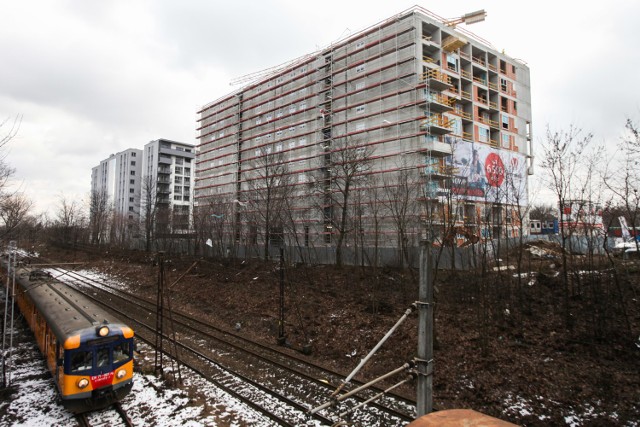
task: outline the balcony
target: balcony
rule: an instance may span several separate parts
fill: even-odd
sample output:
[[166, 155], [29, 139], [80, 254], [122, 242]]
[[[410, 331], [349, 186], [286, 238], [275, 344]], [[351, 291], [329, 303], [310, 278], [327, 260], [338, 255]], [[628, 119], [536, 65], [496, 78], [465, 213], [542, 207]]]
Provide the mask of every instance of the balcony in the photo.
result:
[[435, 137], [431, 135], [425, 135], [424, 140], [422, 147], [422, 151], [426, 151], [430, 153], [431, 156], [444, 157], [452, 154], [452, 147], [450, 144], [443, 142], [439, 140]]
[[431, 164], [427, 164], [421, 171], [423, 175], [429, 177], [438, 179], [449, 178], [451, 175], [448, 167], [440, 163], [440, 160]]
[[445, 95], [437, 93], [432, 93], [426, 92], [424, 96], [425, 96], [425, 102], [428, 106], [430, 111], [437, 112], [443, 112], [452, 111], [454, 107], [453, 106], [455, 102], [455, 98], [451, 98]]
[[166, 167], [159, 167], [158, 170], [158, 174], [171, 174], [171, 169]]
[[436, 69], [430, 69], [422, 74], [422, 78], [426, 83], [429, 88], [434, 90], [441, 91], [446, 89], [450, 89], [452, 86], [450, 77]]
[[182, 150], [173, 149], [169, 147], [160, 147], [160, 154], [166, 154], [170, 156], [181, 157], [189, 159], [194, 159], [195, 157], [195, 153], [191, 152], [187, 152]]
[[437, 114], [427, 118], [421, 122], [420, 127], [422, 130], [426, 130], [433, 134], [442, 135], [446, 134], [451, 133], [452, 129], [452, 121], [440, 115]]
[[172, 162], [172, 161], [171, 157], [161, 156], [159, 156], [158, 159], [158, 163], [163, 164], [171, 164]]
[[442, 42], [442, 49], [448, 52], [452, 52], [462, 47], [468, 43], [465, 38], [452, 35], [446, 37]]

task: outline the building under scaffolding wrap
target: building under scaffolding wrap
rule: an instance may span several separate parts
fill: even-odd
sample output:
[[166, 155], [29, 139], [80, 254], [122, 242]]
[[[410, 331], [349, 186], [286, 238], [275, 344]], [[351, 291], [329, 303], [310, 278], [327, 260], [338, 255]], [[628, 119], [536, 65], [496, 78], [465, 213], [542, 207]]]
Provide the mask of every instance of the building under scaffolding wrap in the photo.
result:
[[531, 118], [529, 68], [522, 62], [497, 51], [489, 43], [417, 6], [319, 51], [250, 77], [246, 86], [201, 108], [199, 116], [195, 194], [198, 226], [209, 231], [214, 247], [280, 245], [303, 247], [416, 247], [427, 229], [461, 244], [465, 237], [492, 238], [512, 236], [519, 234], [521, 213], [527, 204], [527, 177], [532, 173]]

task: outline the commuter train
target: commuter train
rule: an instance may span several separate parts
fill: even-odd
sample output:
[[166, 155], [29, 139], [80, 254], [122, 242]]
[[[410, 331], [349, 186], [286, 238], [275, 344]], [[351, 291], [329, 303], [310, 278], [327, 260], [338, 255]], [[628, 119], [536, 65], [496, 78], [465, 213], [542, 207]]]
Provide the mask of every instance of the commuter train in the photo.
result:
[[133, 385], [133, 370], [134, 334], [133, 330], [91, 302], [78, 292], [61, 283], [42, 270], [27, 268], [16, 268], [15, 299], [24, 317], [34, 333], [38, 345], [52, 374], [64, 406], [72, 412], [79, 413], [100, 409], [119, 401], [129, 393]]

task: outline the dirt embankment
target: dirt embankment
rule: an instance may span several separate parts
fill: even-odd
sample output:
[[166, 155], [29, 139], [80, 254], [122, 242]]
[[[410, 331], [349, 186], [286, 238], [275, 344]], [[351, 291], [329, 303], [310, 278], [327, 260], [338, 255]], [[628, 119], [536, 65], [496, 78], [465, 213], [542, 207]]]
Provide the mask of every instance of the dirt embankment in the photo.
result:
[[[572, 269], [565, 282], [560, 267], [560, 250], [540, 244], [524, 252], [520, 273], [515, 269], [485, 272], [438, 272], [436, 287], [436, 334], [434, 384], [434, 406], [439, 409], [471, 408], [524, 425], [633, 425], [640, 420], [640, 303], [640, 265], [632, 263], [617, 263], [615, 270], [603, 260], [596, 260], [598, 273], [586, 273], [585, 259], [572, 258]], [[417, 298], [418, 272], [385, 269], [342, 268], [330, 266], [286, 266], [284, 276], [286, 341], [295, 349], [310, 345], [313, 358], [349, 373]], [[221, 262], [202, 259], [195, 268], [175, 285], [172, 296], [175, 306], [196, 313], [215, 322], [269, 342], [277, 340], [281, 278], [278, 264], [255, 261]], [[97, 268], [132, 282], [139, 293], [156, 297], [158, 267], [151, 256], [137, 252], [94, 254], [48, 249], [44, 255], [59, 261], [87, 261], [87, 267]], [[398, 367], [416, 356], [417, 317], [409, 319], [384, 345], [360, 377], [368, 380]], [[167, 284], [171, 284], [193, 263], [194, 259], [166, 257]], [[515, 265], [515, 255], [501, 261], [505, 265]], [[412, 396], [412, 387], [402, 391]]]

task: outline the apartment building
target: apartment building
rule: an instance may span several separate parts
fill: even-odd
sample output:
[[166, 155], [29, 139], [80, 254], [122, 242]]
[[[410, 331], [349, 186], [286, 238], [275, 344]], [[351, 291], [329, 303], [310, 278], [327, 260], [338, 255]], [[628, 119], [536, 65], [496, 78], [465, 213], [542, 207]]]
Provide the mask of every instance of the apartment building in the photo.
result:
[[91, 190], [93, 194], [100, 194], [121, 218], [128, 220], [135, 221], [139, 220], [140, 210], [139, 197], [140, 197], [142, 162], [142, 151], [131, 148], [116, 154], [112, 154], [108, 159], [102, 160], [98, 166], [92, 168], [92, 175]]
[[[199, 111], [196, 163], [195, 201], [199, 209], [219, 212], [231, 241], [250, 244], [274, 242], [311, 246], [344, 244], [359, 245], [414, 245], [429, 230], [442, 237], [450, 228], [458, 238], [465, 233], [492, 238], [518, 235], [520, 227], [518, 212], [527, 204], [527, 179], [532, 170], [530, 75], [528, 65], [495, 49], [489, 43], [422, 8], [416, 6], [319, 51], [294, 60], [276, 70], [262, 74], [242, 88], [208, 104]], [[264, 196], [272, 182], [276, 182], [285, 205], [269, 205]], [[281, 213], [277, 225], [265, 222], [270, 208]], [[278, 174], [280, 181], [267, 180]]]
[[165, 139], [159, 139], [149, 142], [144, 146], [142, 158], [143, 181], [141, 188], [141, 209], [144, 215], [148, 212], [155, 212], [156, 221], [155, 226], [155, 232], [159, 233], [182, 234], [190, 231], [191, 225], [193, 198], [193, 190], [195, 149], [194, 145]]

